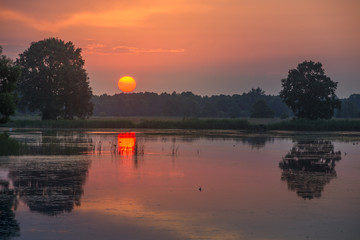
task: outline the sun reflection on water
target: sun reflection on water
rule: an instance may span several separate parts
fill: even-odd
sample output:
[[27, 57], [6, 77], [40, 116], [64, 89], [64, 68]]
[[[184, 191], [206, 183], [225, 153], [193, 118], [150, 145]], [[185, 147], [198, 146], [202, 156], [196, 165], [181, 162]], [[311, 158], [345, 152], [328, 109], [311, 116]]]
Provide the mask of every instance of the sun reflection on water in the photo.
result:
[[136, 134], [133, 132], [126, 132], [124, 133], [119, 133], [118, 136], [118, 152], [120, 155], [127, 156], [133, 156], [135, 152], [136, 138]]

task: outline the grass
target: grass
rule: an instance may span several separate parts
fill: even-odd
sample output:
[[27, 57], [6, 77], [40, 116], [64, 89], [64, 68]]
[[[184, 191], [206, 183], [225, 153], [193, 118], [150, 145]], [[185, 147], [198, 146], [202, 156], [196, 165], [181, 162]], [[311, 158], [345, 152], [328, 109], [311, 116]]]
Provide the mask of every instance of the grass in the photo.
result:
[[134, 123], [130, 120], [125, 119], [111, 120], [100, 120], [102, 119], [96, 120], [89, 119], [87, 120], [31, 120], [14, 120], [9, 122], [5, 126], [11, 127], [30, 128], [134, 128]]
[[45, 121], [37, 120], [13, 120], [5, 125], [8, 127], [31, 128], [81, 128], [135, 128], [168, 129], [240, 129], [244, 130], [249, 128], [250, 124], [247, 120], [233, 119], [200, 119], [196, 118], [184, 119], [157, 119], [153, 118], [137, 119], [129, 119], [117, 118], [105, 119], [97, 118], [99, 119], [75, 120], [43, 120]]
[[205, 120], [194, 118], [189, 119], [185, 119], [176, 121], [177, 120], [148, 120], [146, 119], [134, 125], [135, 128], [140, 128], [161, 129], [228, 129], [245, 130], [249, 128], [250, 126], [249, 122], [245, 120], [221, 119], [203, 119]]
[[360, 131], [360, 120], [315, 120], [315, 121], [300, 119], [291, 120], [269, 119], [228, 119], [220, 118], [216, 119], [204, 118], [135, 118], [107, 117], [103, 118], [99, 117], [95, 117], [85, 120], [45, 120], [45, 121], [30, 119], [23, 119], [13, 120], [5, 125], [7, 127], [32, 128], [53, 128], [57, 129], [70, 128], [75, 129], [98, 128], [116, 128], [161, 129], [191, 129], [210, 130], [214, 129], [225, 130], [245, 130], [252, 131], [279, 130], [302, 131]]
[[14, 155], [18, 155], [23, 154], [26, 150], [27, 148], [25, 144], [19, 142], [14, 139], [10, 138], [7, 133], [3, 133], [1, 134], [0, 135], [0, 156]]
[[55, 142], [49, 142], [45, 144], [37, 145], [29, 145], [25, 143], [20, 142], [12, 138], [5, 132], [5, 133], [0, 134], [0, 156], [21, 155], [75, 155], [80, 154], [84, 152], [89, 151], [89, 147], [76, 145], [68, 145], [62, 146]]
[[333, 120], [316, 120], [294, 119], [296, 120], [285, 121], [271, 124], [267, 125], [267, 129], [272, 130], [280, 130], [301, 131], [360, 131], [360, 120], [337, 120], [339, 119]]

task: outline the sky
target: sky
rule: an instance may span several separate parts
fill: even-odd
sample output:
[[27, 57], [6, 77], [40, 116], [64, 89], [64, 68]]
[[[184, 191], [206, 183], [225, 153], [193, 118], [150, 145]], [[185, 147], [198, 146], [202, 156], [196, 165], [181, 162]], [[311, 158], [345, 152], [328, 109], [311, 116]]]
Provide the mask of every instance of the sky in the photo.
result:
[[337, 95], [343, 98], [360, 91], [360, 1], [356, 0], [150, 0], [64, 0], [60, 1], [42, 0], [0, 0], [0, 44], [3, 48], [3, 53], [14, 60], [34, 42], [53, 37], [73, 42], [76, 47], [82, 49], [82, 55], [93, 92], [95, 95], [120, 93], [117, 84], [119, 78], [125, 75], [133, 76], [137, 83], [136, 92], [175, 92], [190, 91], [200, 95], [241, 94], [259, 86], [268, 94], [277, 95], [281, 89], [281, 79], [286, 78], [289, 70], [306, 60], [321, 62], [327, 76], [338, 83]]

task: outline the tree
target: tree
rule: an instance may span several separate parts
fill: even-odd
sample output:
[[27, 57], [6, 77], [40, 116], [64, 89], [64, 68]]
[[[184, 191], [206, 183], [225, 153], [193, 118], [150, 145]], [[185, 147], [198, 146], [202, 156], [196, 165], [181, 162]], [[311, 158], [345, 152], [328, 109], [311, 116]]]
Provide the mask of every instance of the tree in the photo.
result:
[[339, 118], [358, 118], [360, 115], [359, 108], [352, 102], [348, 100], [350, 99], [345, 99], [347, 100], [342, 100], [341, 105], [341, 110], [337, 112], [336, 116]]
[[59, 117], [66, 119], [72, 119], [75, 117], [84, 118], [92, 114], [93, 106], [91, 102], [92, 91], [89, 86], [88, 77], [84, 67], [84, 61], [81, 56], [81, 49], [74, 46], [72, 42], [65, 42], [57, 38], [49, 38], [44, 40], [32, 43], [30, 47], [22, 53], [17, 61], [22, 67], [22, 74], [18, 86], [21, 96], [21, 104], [23, 108], [27, 107], [31, 111], [39, 110], [42, 114], [42, 119], [56, 119]]
[[338, 111], [336, 116], [340, 118], [359, 118], [360, 116], [360, 94], [353, 94], [347, 99], [342, 99], [341, 102], [341, 109]]
[[16, 107], [18, 100], [17, 95], [14, 91], [16, 87], [16, 83], [20, 76], [21, 72], [20, 68], [15, 65], [12, 60], [8, 58], [4, 55], [2, 55], [2, 48], [0, 45], [0, 123], [5, 123], [9, 120], [9, 116], [15, 113]]
[[272, 118], [274, 117], [274, 113], [270, 107], [268, 106], [264, 100], [258, 100], [252, 107], [251, 119], [252, 118]]
[[257, 98], [265, 96], [265, 92], [260, 88], [259, 87], [255, 89], [253, 87], [247, 94], [247, 95], [253, 97], [253, 98]]
[[337, 86], [337, 82], [333, 82], [330, 78], [326, 76], [320, 62], [315, 63], [311, 61], [305, 61], [297, 66], [297, 69], [293, 69], [289, 70], [287, 79], [281, 79], [283, 89], [280, 92], [280, 96], [283, 100], [292, 110], [297, 117], [302, 118], [307, 118], [313, 120], [320, 118], [321, 119], [329, 119], [333, 116], [335, 108], [340, 108], [341, 104], [335, 93]]

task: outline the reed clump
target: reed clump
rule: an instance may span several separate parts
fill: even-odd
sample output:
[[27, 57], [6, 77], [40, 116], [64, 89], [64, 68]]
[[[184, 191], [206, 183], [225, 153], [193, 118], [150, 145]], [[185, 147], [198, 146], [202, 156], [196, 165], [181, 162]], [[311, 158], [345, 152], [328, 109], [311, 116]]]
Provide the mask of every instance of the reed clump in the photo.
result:
[[19, 142], [14, 139], [10, 138], [8, 134], [6, 132], [1, 134], [0, 135], [0, 156], [17, 155], [23, 154], [26, 151], [27, 147], [25, 144]]

